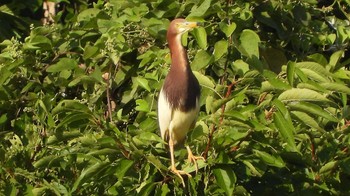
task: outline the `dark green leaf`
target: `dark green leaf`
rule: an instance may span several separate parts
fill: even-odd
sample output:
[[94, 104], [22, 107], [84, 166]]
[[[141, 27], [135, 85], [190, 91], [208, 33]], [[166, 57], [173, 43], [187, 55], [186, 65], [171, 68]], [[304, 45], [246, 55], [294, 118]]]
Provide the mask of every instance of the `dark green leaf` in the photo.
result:
[[213, 172], [215, 176], [217, 182], [220, 187], [225, 191], [226, 195], [233, 195], [233, 190], [234, 192], [236, 182], [237, 180], [236, 176], [234, 172], [231, 167], [226, 166], [222, 166], [222, 167], [214, 169]]
[[66, 58], [61, 58], [57, 63], [50, 66], [45, 70], [48, 72], [61, 72], [59, 71], [74, 69], [78, 67], [77, 63], [74, 59]]

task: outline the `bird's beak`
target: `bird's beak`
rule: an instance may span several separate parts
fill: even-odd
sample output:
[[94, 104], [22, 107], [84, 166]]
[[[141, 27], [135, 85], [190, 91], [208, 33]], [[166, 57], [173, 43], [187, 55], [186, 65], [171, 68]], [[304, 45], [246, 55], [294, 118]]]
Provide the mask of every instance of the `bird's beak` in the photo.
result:
[[187, 21], [185, 22], [180, 24], [180, 29], [183, 29], [185, 32], [190, 30], [198, 26], [199, 23], [195, 22], [191, 22]]
[[194, 22], [187, 22], [187, 27], [190, 29], [192, 29], [200, 25], [198, 24], [200, 23]]

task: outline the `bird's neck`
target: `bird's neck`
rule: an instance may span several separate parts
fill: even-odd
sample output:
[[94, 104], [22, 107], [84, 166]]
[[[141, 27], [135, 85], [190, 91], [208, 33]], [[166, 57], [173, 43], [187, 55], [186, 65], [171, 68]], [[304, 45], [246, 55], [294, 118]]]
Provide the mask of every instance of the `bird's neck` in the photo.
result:
[[174, 39], [169, 40], [169, 46], [171, 54], [171, 58], [172, 64], [171, 69], [184, 70], [182, 71], [190, 70], [189, 64], [188, 63], [188, 59], [186, 50], [183, 46], [181, 42], [181, 35], [177, 35]]

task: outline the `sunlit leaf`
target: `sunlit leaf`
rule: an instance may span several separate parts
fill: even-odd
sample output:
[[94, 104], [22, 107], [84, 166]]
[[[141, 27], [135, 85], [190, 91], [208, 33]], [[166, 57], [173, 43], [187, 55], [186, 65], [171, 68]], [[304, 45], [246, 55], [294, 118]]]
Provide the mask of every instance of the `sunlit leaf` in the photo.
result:
[[206, 12], [209, 8], [211, 4], [211, 0], [205, 0], [199, 5], [193, 6], [188, 17], [202, 17]]
[[242, 53], [247, 56], [247, 57], [252, 58], [254, 57], [259, 58], [259, 45], [260, 39], [258, 35], [253, 31], [248, 29], [245, 30], [244, 29], [240, 37], [240, 41], [241, 43], [240, 48], [242, 49]]
[[201, 49], [206, 49], [207, 47], [207, 36], [206, 31], [203, 27], [199, 27], [195, 29], [194, 30], [194, 34], [197, 42]]
[[228, 42], [225, 40], [221, 40], [217, 42], [216, 42], [214, 46], [214, 57], [215, 61], [219, 60], [223, 55], [227, 53], [228, 47]]
[[221, 30], [221, 31], [225, 33], [226, 37], [230, 37], [235, 30], [236, 28], [236, 23], [227, 24], [223, 22], [222, 21], [219, 25], [219, 26]]
[[292, 89], [287, 90], [280, 94], [278, 98], [279, 99], [282, 101], [288, 102], [293, 101], [306, 101], [317, 102], [315, 101], [325, 102], [329, 101], [325, 96], [313, 90], [307, 89], [296, 88], [292, 88]]

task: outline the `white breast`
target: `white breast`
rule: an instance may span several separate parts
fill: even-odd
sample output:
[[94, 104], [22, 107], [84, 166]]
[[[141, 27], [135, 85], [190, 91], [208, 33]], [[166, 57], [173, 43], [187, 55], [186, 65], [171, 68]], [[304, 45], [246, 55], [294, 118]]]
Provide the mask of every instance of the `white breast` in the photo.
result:
[[199, 104], [197, 99], [196, 102], [196, 107], [192, 110], [185, 112], [183, 112], [177, 109], [177, 110], [172, 109], [166, 98], [163, 90], [162, 89], [159, 96], [158, 105], [158, 118], [161, 135], [164, 140], [168, 134], [173, 140], [175, 144], [182, 142], [185, 138], [189, 130], [191, 129], [195, 122], [199, 111]]

